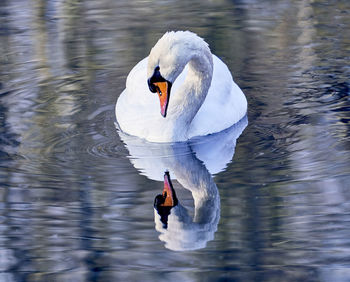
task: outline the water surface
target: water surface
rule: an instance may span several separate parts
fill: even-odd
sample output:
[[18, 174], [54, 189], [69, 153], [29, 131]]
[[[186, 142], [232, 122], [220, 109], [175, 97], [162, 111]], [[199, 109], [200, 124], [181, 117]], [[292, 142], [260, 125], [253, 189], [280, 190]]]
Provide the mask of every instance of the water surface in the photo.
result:
[[[346, 0], [334, 1], [289, 1], [192, 1], [190, 6], [186, 1], [66, 1], [54, 0], [44, 1], [4, 0], [0, 7], [0, 280], [9, 281], [135, 281], [139, 280], [210, 281], [220, 280], [257, 281], [321, 281], [348, 281], [350, 274], [350, 135], [349, 120], [350, 98], [350, 2]], [[146, 156], [134, 156], [115, 128], [114, 104], [125, 86], [125, 79], [132, 67], [149, 53], [150, 49], [165, 31], [190, 29], [205, 39], [214, 53], [226, 62], [235, 80], [247, 96], [249, 105], [247, 126], [236, 141], [230, 143], [232, 156], [215, 170], [204, 161], [203, 165], [191, 151], [197, 143], [192, 143], [173, 151], [172, 155], [194, 162], [194, 172], [209, 170], [215, 174], [206, 180], [217, 187], [220, 205], [219, 218], [205, 244], [195, 250], [174, 251], [168, 248], [156, 229], [153, 200], [163, 190], [163, 181], [149, 176], [136, 162]], [[195, 213], [194, 201], [189, 190], [174, 178], [173, 182], [180, 203], [187, 209], [190, 217]]]

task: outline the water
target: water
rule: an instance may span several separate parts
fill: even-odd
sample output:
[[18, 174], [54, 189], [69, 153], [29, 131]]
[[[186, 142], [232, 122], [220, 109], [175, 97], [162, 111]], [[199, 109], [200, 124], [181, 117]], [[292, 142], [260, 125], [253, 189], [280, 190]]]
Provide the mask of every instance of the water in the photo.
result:
[[[192, 1], [190, 6], [186, 1], [62, 1], [58, 0], [44, 1], [4, 0], [0, 5], [0, 247], [0, 281], [125, 281], [156, 280], [211, 281], [220, 280], [257, 281], [319, 281], [349, 281], [350, 273], [350, 184], [350, 142], [349, 131], [350, 87], [350, 2], [346, 0], [334, 1]], [[124, 88], [126, 76], [134, 65], [149, 53], [150, 49], [165, 30], [189, 29], [204, 37], [213, 52], [225, 61], [248, 98], [248, 125], [236, 141], [235, 132], [224, 154], [212, 153], [220, 159], [212, 164], [205, 142], [198, 140], [178, 146], [153, 147], [147, 143], [133, 143], [118, 134], [114, 124], [114, 103]], [[154, 197], [163, 190], [162, 173], [166, 165], [169, 169], [180, 205], [187, 209], [190, 223], [196, 211], [192, 195], [187, 186], [193, 176], [203, 179], [204, 188], [212, 192], [216, 200], [207, 204], [205, 209], [212, 216], [207, 231], [197, 238], [198, 225], [185, 225], [183, 250], [173, 251], [167, 240], [171, 236], [170, 223], [176, 213], [169, 215], [169, 231], [159, 230], [159, 221], [153, 207]], [[143, 154], [149, 146], [153, 148], [151, 156]], [[191, 171], [189, 175], [180, 177], [182, 171]]]

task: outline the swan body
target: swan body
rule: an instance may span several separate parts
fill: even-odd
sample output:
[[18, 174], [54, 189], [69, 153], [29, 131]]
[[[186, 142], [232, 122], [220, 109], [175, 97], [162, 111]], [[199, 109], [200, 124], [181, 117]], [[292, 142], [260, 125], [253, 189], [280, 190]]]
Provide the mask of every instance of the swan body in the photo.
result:
[[[206, 42], [195, 34], [188, 31], [179, 31], [177, 32], [169, 32], [163, 35], [152, 49], [149, 56], [140, 61], [131, 71], [128, 76], [125, 89], [119, 97], [116, 106], [116, 116], [120, 129], [126, 133], [154, 142], [167, 142], [184, 141], [194, 137], [206, 135], [221, 131], [233, 125], [245, 116], [247, 109], [247, 102], [243, 93], [233, 80], [230, 72], [227, 67], [219, 58], [212, 54]], [[159, 82], [165, 83], [168, 88], [160, 88]], [[165, 102], [161, 100], [164, 96], [164, 92], [169, 95]], [[161, 103], [161, 115], [158, 111]], [[157, 92], [159, 97], [152, 93]]]

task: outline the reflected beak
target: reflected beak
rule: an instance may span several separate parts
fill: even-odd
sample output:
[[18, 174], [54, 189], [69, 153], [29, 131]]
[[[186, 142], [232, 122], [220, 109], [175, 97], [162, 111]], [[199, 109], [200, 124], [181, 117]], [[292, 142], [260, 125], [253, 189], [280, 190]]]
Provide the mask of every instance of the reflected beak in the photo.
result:
[[161, 218], [161, 222], [163, 223], [163, 228], [167, 229], [168, 221], [168, 217], [172, 208], [178, 204], [178, 200], [176, 196], [175, 191], [171, 182], [170, 175], [168, 171], [166, 171], [164, 175], [164, 186], [162, 194], [157, 195], [155, 198], [154, 203], [154, 207], [157, 211]]
[[170, 177], [169, 172], [165, 172], [164, 177], [164, 187], [162, 195], [164, 199], [164, 203], [160, 205], [166, 207], [173, 207], [177, 204], [176, 201], [176, 196], [175, 191], [172, 185]]
[[164, 81], [162, 82], [154, 82], [153, 84], [155, 85], [158, 95], [160, 103], [160, 108], [161, 114], [164, 118], [166, 117], [169, 100], [170, 94], [170, 90], [171, 84], [167, 82], [169, 81]]

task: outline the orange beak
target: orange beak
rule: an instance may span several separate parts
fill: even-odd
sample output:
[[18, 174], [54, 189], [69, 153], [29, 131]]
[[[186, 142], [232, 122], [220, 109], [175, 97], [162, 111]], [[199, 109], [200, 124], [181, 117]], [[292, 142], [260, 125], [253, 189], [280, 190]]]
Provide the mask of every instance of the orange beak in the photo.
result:
[[165, 197], [165, 200], [163, 204], [161, 204], [161, 206], [172, 207], [176, 205], [175, 201], [176, 195], [175, 196], [175, 191], [173, 188], [170, 177], [169, 172], [165, 172], [164, 177], [164, 187], [162, 195]]
[[156, 82], [152, 83], [156, 86], [156, 90], [158, 94], [160, 103], [161, 115], [164, 117], [166, 117], [167, 110], [169, 101], [170, 93], [170, 84], [166, 81], [162, 81], [164, 82]]

